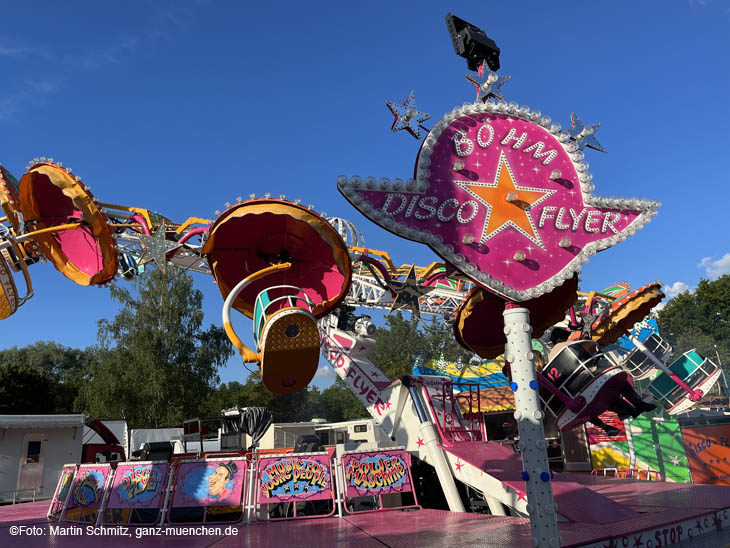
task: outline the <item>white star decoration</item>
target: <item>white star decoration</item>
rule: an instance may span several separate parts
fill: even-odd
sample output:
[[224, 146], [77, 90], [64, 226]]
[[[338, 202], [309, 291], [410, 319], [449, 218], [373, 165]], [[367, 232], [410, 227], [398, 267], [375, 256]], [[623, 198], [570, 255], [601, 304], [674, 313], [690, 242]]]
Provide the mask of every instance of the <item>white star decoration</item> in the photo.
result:
[[582, 151], [586, 146], [605, 153], [606, 151], [595, 137], [595, 133], [599, 130], [600, 123], [587, 126], [583, 123], [575, 113], [571, 113], [571, 128], [567, 130], [571, 137]]
[[472, 73], [465, 76], [468, 81], [477, 87], [477, 101], [485, 101], [491, 96], [504, 101], [504, 95], [501, 88], [512, 76], [500, 76], [492, 72], [485, 72], [482, 74]]
[[168, 240], [166, 238], [165, 224], [163, 222], [154, 234], [150, 236], [142, 234], [138, 235], [138, 239], [144, 247], [144, 251], [138, 264], [142, 265], [153, 261], [162, 272], [166, 272], [166, 268], [167, 262], [166, 258], [168, 253], [182, 246], [176, 242]]
[[412, 91], [406, 100], [402, 105], [389, 101], [386, 104], [395, 117], [391, 130], [393, 132], [405, 129], [413, 136], [419, 140], [423, 128], [419, 125], [430, 118], [430, 115], [417, 110], [414, 92]]
[[669, 460], [673, 465], [678, 466], [679, 464], [679, 457], [676, 455], [674, 455], [669, 457]]

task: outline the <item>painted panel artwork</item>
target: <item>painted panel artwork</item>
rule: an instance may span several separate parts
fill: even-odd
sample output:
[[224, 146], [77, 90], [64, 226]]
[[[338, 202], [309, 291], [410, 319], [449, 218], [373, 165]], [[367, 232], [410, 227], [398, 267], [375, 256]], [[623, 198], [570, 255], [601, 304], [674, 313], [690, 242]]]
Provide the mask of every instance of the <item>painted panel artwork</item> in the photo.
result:
[[653, 412], [644, 413], [637, 418], [626, 422], [620, 421], [614, 413], [607, 411], [599, 416], [605, 423], [619, 428], [620, 434], [612, 438], [605, 435], [602, 429], [586, 426], [590, 446], [592, 468], [627, 468], [658, 471], [665, 481], [684, 483], [690, 482], [687, 458], [683, 447], [679, 424], [675, 417], [667, 415], [660, 408]]
[[261, 504], [293, 501], [312, 500], [320, 500], [332, 498], [332, 492], [330, 458], [328, 454], [290, 454], [283, 456], [260, 458], [258, 466], [259, 487], [257, 500]]
[[192, 462], [184, 462], [180, 464], [177, 474], [175, 492], [172, 503], [172, 507], [232, 506], [236, 506], [241, 504], [246, 474], [246, 461], [242, 459], [224, 459]]
[[52, 501], [49, 511], [49, 515], [56, 516], [60, 513], [71, 489], [71, 487], [76, 470], [76, 465], [64, 465], [58, 484], [56, 493]]
[[167, 463], [150, 464], [122, 464], [118, 465], [114, 479], [112, 490], [107, 506], [111, 508], [159, 508], [162, 503], [168, 467]]
[[409, 474], [410, 456], [405, 450], [387, 451], [344, 454], [342, 460], [346, 486], [346, 497], [354, 497], [373, 495], [380, 495], [412, 491]]
[[102, 466], [80, 467], [77, 474], [76, 479], [71, 489], [71, 499], [69, 504], [69, 508], [86, 508], [99, 509], [103, 496], [104, 485], [110, 470], [108, 466]]
[[730, 424], [722, 425], [708, 425], [689, 427], [681, 427], [682, 435], [693, 482], [698, 483], [718, 485], [730, 485]]

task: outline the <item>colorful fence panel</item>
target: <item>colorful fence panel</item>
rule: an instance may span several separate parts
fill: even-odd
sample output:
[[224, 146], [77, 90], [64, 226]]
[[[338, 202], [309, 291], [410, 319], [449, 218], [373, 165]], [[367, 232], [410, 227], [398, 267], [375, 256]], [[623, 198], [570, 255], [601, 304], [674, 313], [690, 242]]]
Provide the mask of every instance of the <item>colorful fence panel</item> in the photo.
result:
[[71, 485], [68, 502], [60, 520], [69, 522], [95, 524], [98, 518], [111, 470], [110, 464], [81, 464]]
[[71, 487], [77, 468], [77, 464], [66, 464], [63, 468], [46, 517], [56, 520], [59, 520], [71, 489]]
[[665, 481], [685, 483], [690, 481], [689, 470], [678, 422], [675, 417], [669, 416], [661, 408], [654, 412], [645, 413], [634, 419], [624, 422], [619, 420], [613, 412], [607, 412], [599, 416], [607, 424], [619, 428], [619, 435], [612, 438], [606, 436], [602, 429], [586, 426], [590, 448], [593, 469], [616, 468], [650, 470], [659, 472]]
[[652, 413], [645, 413], [630, 422], [632, 441], [632, 447], [635, 457], [634, 468], [652, 469], [660, 472], [666, 481], [684, 483], [688, 483], [691, 479], [679, 424], [676, 418], [667, 414], [662, 408]]
[[[410, 470], [411, 460], [411, 455], [402, 448], [389, 450], [366, 452], [347, 452], [342, 454], [341, 459], [344, 484], [345, 510], [350, 514], [376, 511], [418, 507], [415, 494]], [[385, 507], [383, 499], [383, 495], [398, 495], [399, 504]], [[363, 498], [370, 498], [372, 507], [363, 506]], [[407, 498], [413, 498], [413, 504], [403, 504], [404, 494]], [[364, 509], [355, 509], [359, 507]]]
[[160, 521], [166, 492], [169, 463], [162, 461], [145, 461], [147, 462], [120, 463], [117, 467], [112, 481], [112, 485], [102, 512], [101, 522], [105, 524], [153, 524]]
[[169, 510], [168, 519], [173, 523], [233, 522], [242, 520], [243, 514], [243, 496], [246, 490], [247, 460], [241, 456], [236, 458], [182, 460], [175, 471], [174, 492]]
[[296, 519], [304, 517], [322, 517], [334, 514], [334, 495], [330, 457], [327, 452], [321, 453], [294, 453], [260, 458], [258, 462], [257, 475], [257, 510], [256, 515], [257, 519]]
[[730, 485], [730, 424], [723, 425], [711, 425], [687, 427], [682, 427], [681, 431], [692, 477], [694, 483], [721, 485]]

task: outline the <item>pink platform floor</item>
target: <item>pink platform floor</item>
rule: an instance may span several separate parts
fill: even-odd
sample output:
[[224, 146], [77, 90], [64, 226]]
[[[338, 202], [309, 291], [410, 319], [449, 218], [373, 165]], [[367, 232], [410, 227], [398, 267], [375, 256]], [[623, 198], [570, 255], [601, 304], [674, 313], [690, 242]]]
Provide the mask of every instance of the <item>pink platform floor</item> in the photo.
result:
[[[189, 548], [243, 546], [283, 546], [294, 548], [311, 548], [319, 546], [417, 548], [484, 546], [499, 548], [531, 546], [529, 520], [521, 518], [452, 513], [436, 510], [396, 511], [306, 520], [236, 524], [237, 534], [135, 537], [135, 528], [129, 528], [130, 537], [81, 535], [69, 536], [54, 534], [51, 528], [60, 525], [45, 518], [50, 501], [39, 502], [0, 507], [0, 547], [31, 547], [162, 546]], [[650, 482], [570, 474], [570, 483], [580, 482], [581, 489], [588, 489], [626, 507], [625, 517], [609, 523], [577, 521], [559, 523], [563, 548], [580, 546], [650, 548], [669, 545], [673, 529], [682, 528], [681, 536], [676, 537], [692, 546], [722, 547], [730, 544], [730, 487]], [[11, 526], [35, 526], [35, 535], [11, 536]], [[61, 529], [69, 529], [70, 524], [60, 524]], [[214, 524], [224, 529], [227, 524]]]

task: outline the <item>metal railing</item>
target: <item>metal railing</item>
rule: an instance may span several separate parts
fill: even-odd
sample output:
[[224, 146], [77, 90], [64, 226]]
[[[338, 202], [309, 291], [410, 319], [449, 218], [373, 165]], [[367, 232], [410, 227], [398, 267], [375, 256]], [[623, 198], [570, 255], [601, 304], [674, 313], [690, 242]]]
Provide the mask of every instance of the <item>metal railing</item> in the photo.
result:
[[664, 481], [663, 475], [657, 471], [649, 469], [625, 468], [598, 468], [591, 471], [591, 475], [600, 475], [621, 478], [636, 479], [650, 481]]
[[[36, 502], [36, 497], [39, 492], [39, 488], [29, 488], [27, 489], [20, 489], [12, 490], [0, 491], [0, 501], [12, 500], [12, 504], [23, 502]], [[31, 493], [30, 497], [24, 497], [20, 494], [24, 492], [28, 492]], [[13, 496], [6, 497], [5, 494], [9, 494]]]

